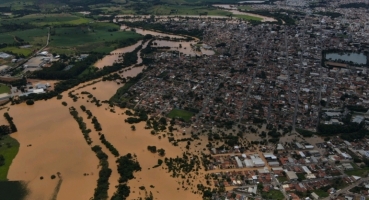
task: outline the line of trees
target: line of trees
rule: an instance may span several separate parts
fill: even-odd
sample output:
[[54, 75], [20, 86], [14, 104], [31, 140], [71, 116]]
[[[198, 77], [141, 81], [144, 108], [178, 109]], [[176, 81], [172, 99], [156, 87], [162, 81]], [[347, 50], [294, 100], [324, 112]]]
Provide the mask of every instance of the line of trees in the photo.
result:
[[100, 200], [109, 198], [108, 197], [109, 182], [109, 178], [110, 176], [112, 171], [109, 167], [108, 159], [108, 155], [103, 152], [100, 146], [96, 145], [92, 147], [92, 149], [95, 153], [99, 160], [99, 165], [100, 163], [101, 168], [99, 172], [99, 177], [97, 181], [97, 186], [95, 189], [93, 200]]
[[8, 122], [10, 127], [11, 133], [17, 132], [17, 130], [16, 126], [13, 121], [13, 118], [10, 116], [8, 112], [5, 112], [4, 115], [3, 115]]
[[98, 121], [96, 117], [95, 116], [92, 118], [92, 122], [94, 125], [94, 127], [96, 131], [101, 131], [102, 130], [101, 125]]
[[101, 134], [100, 136], [100, 140], [106, 147], [115, 157], [119, 157], [119, 153], [118, 151], [110, 142], [106, 140], [104, 134]]
[[81, 131], [82, 131], [82, 133], [86, 141], [89, 145], [93, 142], [92, 141], [89, 135], [89, 133], [92, 131], [89, 129], [87, 129], [86, 124], [83, 120], [83, 117], [80, 117], [78, 114], [78, 113], [74, 107], [72, 107], [69, 109], [70, 113], [77, 122]]

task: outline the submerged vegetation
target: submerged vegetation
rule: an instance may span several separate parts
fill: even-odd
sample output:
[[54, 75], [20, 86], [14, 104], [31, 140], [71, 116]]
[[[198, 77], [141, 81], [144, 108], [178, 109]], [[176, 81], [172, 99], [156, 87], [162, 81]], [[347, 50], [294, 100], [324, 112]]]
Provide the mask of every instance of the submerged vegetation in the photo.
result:
[[119, 181], [120, 184], [117, 186], [117, 190], [114, 194], [111, 199], [118, 200], [124, 200], [129, 196], [130, 192], [130, 187], [126, 185], [128, 181], [134, 178], [133, 172], [141, 171], [141, 167], [136, 158], [134, 157], [129, 153], [125, 155], [118, 158], [116, 162], [117, 162], [118, 166], [118, 172], [120, 176]]
[[93, 199], [95, 200], [106, 199], [108, 198], [109, 180], [112, 170], [109, 168], [109, 164], [107, 160], [108, 158], [107, 154], [105, 154], [102, 150], [100, 146], [96, 145], [91, 148], [95, 153], [99, 160], [99, 164], [101, 168], [99, 172], [99, 177], [97, 181], [97, 186], [95, 190]]

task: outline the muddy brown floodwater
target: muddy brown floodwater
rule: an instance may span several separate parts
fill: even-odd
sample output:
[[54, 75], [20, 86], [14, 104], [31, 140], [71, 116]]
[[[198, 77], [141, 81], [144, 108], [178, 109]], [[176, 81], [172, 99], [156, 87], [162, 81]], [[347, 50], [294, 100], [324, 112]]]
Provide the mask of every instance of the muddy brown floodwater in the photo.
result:
[[[52, 100], [36, 102], [33, 106], [28, 106], [24, 103], [19, 105], [10, 106], [9, 114], [14, 118], [14, 122], [17, 126], [18, 132], [12, 134], [11, 136], [18, 140], [20, 144], [20, 148], [18, 153], [12, 163], [8, 175], [8, 180], [23, 180], [27, 182], [30, 190], [30, 195], [26, 199], [35, 200], [47, 200], [51, 199], [59, 178], [52, 180], [50, 175], [56, 175], [59, 171], [63, 180], [62, 185], [59, 192], [58, 199], [88, 199], [92, 197], [98, 176], [98, 160], [85, 141], [77, 124], [70, 114], [67, 108], [61, 104], [61, 100], [52, 99]], [[83, 176], [86, 172], [90, 176]], [[68, 98], [64, 93], [64, 98]], [[2, 114], [6, 110], [1, 110]], [[41, 175], [44, 179], [40, 180]]]
[[142, 41], [140, 41], [135, 44], [127, 47], [117, 49], [111, 52], [110, 55], [105, 56], [105, 57], [100, 60], [97, 61], [94, 65], [95, 67], [102, 68], [105, 66], [111, 66], [114, 62], [123, 61], [118, 59], [122, 59], [120, 56], [125, 53], [130, 52], [131, 52], [140, 45], [141, 45]]
[[[64, 92], [61, 101], [55, 98], [45, 101], [38, 101], [30, 107], [24, 103], [17, 105], [8, 105], [9, 109], [0, 110], [1, 114], [8, 112], [13, 118], [19, 131], [11, 135], [20, 142], [20, 149], [11, 166], [8, 175], [8, 180], [21, 180], [25, 181], [30, 192], [26, 199], [33, 200], [50, 200], [57, 193], [57, 199], [90, 199], [93, 195], [97, 182], [99, 170], [98, 166], [99, 162], [91, 148], [92, 145], [100, 145], [105, 153], [109, 156], [109, 166], [113, 171], [109, 180], [110, 186], [108, 193], [110, 197], [114, 194], [119, 177], [114, 157], [99, 140], [98, 134], [94, 129], [87, 116], [80, 108], [82, 104], [96, 116], [102, 127], [102, 132], [108, 141], [112, 143], [122, 155], [129, 153], [137, 155], [142, 171], [135, 173], [135, 179], [128, 181], [132, 191], [128, 199], [133, 199], [145, 196], [145, 192], [140, 190], [139, 186], [144, 186], [148, 192], [152, 192], [155, 199], [201, 199], [201, 195], [191, 193], [196, 189], [184, 191], [179, 183], [182, 179], [173, 178], [161, 167], [151, 169], [157, 164], [158, 158], [165, 159], [148, 151], [146, 146], [153, 145], [166, 150], [166, 157], [182, 156], [183, 150], [170, 144], [167, 138], [158, 139], [158, 136], [152, 136], [149, 130], [144, 129], [144, 123], [135, 124], [137, 130], [131, 131], [131, 125], [124, 122], [127, 116], [122, 114], [125, 110], [115, 107], [115, 113], [111, 112], [107, 103], [98, 108], [94, 103], [88, 102], [88, 96], [80, 94], [83, 91], [87, 91], [100, 100], [106, 100], [113, 96], [118, 88], [122, 86], [112, 81], [101, 81], [91, 85], [82, 84], [68, 91]], [[91, 147], [86, 143], [77, 123], [70, 114], [68, 108], [72, 106], [75, 107], [86, 124], [92, 131], [90, 135], [93, 141]], [[121, 76], [134, 76], [142, 71], [143, 66], [127, 69]], [[72, 90], [80, 97], [77, 102], [73, 102], [68, 96], [68, 92]], [[51, 175], [56, 175], [60, 172], [62, 180], [60, 190], [56, 191], [59, 178], [51, 179]], [[69, 106], [61, 105], [64, 100]], [[201, 183], [196, 179], [194, 183]], [[43, 180], [39, 179], [42, 175]], [[76, 89], [82, 86], [84, 88]]]

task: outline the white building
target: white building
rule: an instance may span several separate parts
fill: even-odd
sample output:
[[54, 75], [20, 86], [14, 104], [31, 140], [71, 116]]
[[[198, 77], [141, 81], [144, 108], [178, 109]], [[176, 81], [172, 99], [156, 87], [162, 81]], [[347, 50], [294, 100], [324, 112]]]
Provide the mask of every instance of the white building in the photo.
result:
[[311, 172], [306, 166], [302, 166], [302, 168], [307, 174], [311, 174]]
[[241, 161], [236, 155], [235, 158], [237, 164], [239, 168], [243, 168], [243, 166]]

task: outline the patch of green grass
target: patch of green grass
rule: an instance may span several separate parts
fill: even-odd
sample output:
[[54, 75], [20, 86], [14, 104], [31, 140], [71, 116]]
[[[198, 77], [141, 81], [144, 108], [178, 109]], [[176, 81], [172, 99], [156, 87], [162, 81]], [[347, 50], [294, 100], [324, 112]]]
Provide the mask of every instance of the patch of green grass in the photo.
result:
[[18, 141], [8, 135], [1, 137], [0, 144], [0, 154], [4, 156], [5, 162], [6, 163], [2, 166], [0, 166], [0, 180], [7, 180], [7, 175], [9, 168], [19, 149], [19, 145]]
[[234, 15], [232, 16], [240, 19], [247, 20], [261, 21], [262, 19], [262, 18], [246, 15]]
[[328, 192], [324, 191], [320, 189], [315, 190], [312, 192], [314, 192], [320, 197], [325, 198], [323, 197], [328, 197], [329, 196]]
[[118, 25], [106, 23], [96, 23], [88, 26], [66, 27], [52, 29], [55, 33], [51, 36], [51, 40], [49, 45], [52, 52], [58, 53], [71, 52], [88, 52], [92, 51], [104, 53], [108, 53], [117, 47], [115, 41], [122, 41], [130, 39], [137, 39], [142, 37], [142, 35], [129, 31], [108, 31], [114, 29], [119, 29]]
[[281, 191], [277, 190], [272, 190], [268, 192], [262, 192], [262, 195], [263, 199], [268, 199], [281, 200], [285, 199], [283, 193]]
[[94, 73], [99, 69], [93, 66], [91, 66], [89, 67], [82, 72], [82, 73], [77, 76], [80, 78], [81, 78], [92, 73]]
[[245, 11], [249, 10], [252, 10], [251, 6], [247, 5], [241, 5], [243, 6], [239, 6], [236, 8], [243, 10], [247, 10]]
[[369, 171], [369, 167], [364, 167], [366, 168], [360, 168], [358, 169], [345, 171], [346, 174], [352, 176], [352, 175], [355, 176], [359, 176], [363, 177], [368, 175]]
[[279, 182], [280, 183], [284, 183], [282, 182], [288, 181], [288, 178], [283, 176], [278, 176], [277, 178]]
[[10, 52], [14, 54], [17, 54], [22, 55], [22, 54], [26, 57], [30, 56], [32, 54], [32, 50], [31, 48], [27, 48], [11, 47], [4, 47], [6, 48], [2, 48], [1, 47], [0, 52]]
[[174, 109], [172, 110], [168, 113], [168, 117], [171, 118], [178, 117], [184, 119], [186, 121], [190, 121], [191, 117], [195, 114], [189, 111], [178, 109]]
[[91, 19], [86, 18], [79, 16], [67, 13], [60, 13], [58, 14], [32, 14], [17, 18], [11, 18], [7, 20], [5, 19], [1, 22], [4, 24], [17, 24], [22, 25], [26, 24], [35, 26], [40, 27], [47, 26], [51, 26], [72, 25], [77, 25], [90, 23]]
[[301, 179], [301, 181], [306, 179], [305, 174], [303, 173], [296, 173], [297, 176], [300, 181]]
[[226, 16], [231, 14], [231, 12], [215, 8], [216, 7], [198, 6], [194, 6], [174, 5], [160, 5], [150, 8], [149, 12], [150, 14], [161, 15], [198, 15], [206, 13], [209, 15]]
[[25, 41], [23, 42], [28, 42], [32, 45], [40, 46], [44, 46], [45, 45], [47, 40], [48, 28], [34, 28], [36, 29], [31, 29], [15, 31], [7, 32], [0, 33], [0, 43], [4, 43], [11, 44], [19, 42], [15, 39], [15, 36], [23, 40]]
[[0, 85], [0, 94], [6, 93], [10, 93], [10, 89], [7, 85], [1, 84]]
[[111, 97], [110, 101], [117, 102], [126, 102], [130, 100], [121, 96], [128, 91], [130, 87], [134, 85], [137, 82], [131, 82], [129, 81], [125, 83], [124, 86], [120, 87], [117, 91], [116, 94], [112, 97]]

